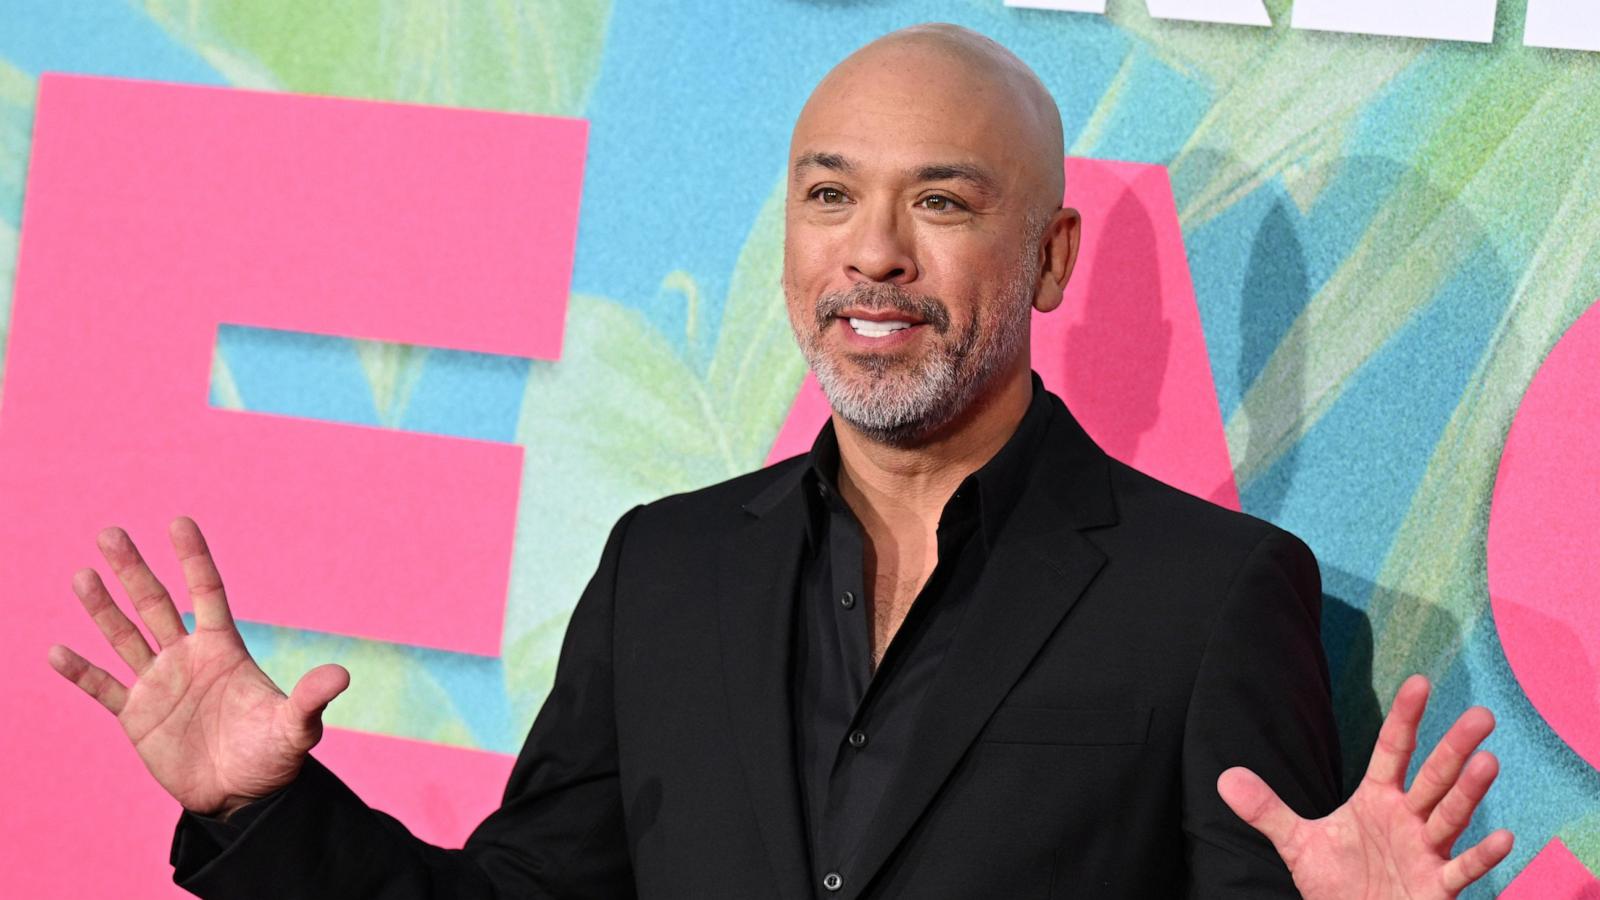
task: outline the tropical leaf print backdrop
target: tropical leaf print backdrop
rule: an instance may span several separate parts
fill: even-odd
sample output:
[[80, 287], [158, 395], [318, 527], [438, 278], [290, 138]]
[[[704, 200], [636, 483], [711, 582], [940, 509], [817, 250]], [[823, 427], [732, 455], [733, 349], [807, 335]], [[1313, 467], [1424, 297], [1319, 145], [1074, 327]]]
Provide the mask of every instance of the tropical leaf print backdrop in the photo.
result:
[[272, 674], [285, 680], [330, 659], [357, 673], [351, 697], [329, 710], [332, 725], [511, 753], [543, 700], [566, 619], [614, 518], [633, 503], [711, 483], [761, 465], [804, 373], [780, 305], [782, 175], [789, 127], [811, 85], [838, 59], [868, 38], [919, 20], [952, 20], [995, 36], [1034, 66], [1061, 103], [1070, 154], [1169, 166], [1243, 507], [1303, 535], [1323, 560], [1327, 608], [1324, 625], [1352, 772], [1359, 768], [1384, 699], [1408, 672], [1425, 671], [1440, 687], [1424, 740], [1436, 739], [1454, 710], [1480, 702], [1498, 712], [1504, 773], [1469, 838], [1491, 823], [1513, 826], [1521, 838], [1514, 860], [1475, 892], [1488, 896], [1555, 835], [1600, 869], [1600, 776], [1568, 749], [1529, 705], [1506, 664], [1489, 611], [1483, 546], [1499, 451], [1521, 396], [1552, 345], [1600, 293], [1594, 250], [1600, 217], [1600, 55], [1521, 47], [1522, 3], [1504, 3], [1492, 46], [1290, 30], [1287, 0], [1268, 0], [1276, 27], [1251, 28], [1151, 20], [1138, 2], [1113, 2], [1108, 17], [1003, 8], [997, 0], [717, 3], [466, 0], [0, 2], [0, 309], [8, 312], [37, 76], [64, 71], [582, 117], [591, 129], [565, 349], [556, 364], [226, 326], [219, 334], [210, 391], [213, 405], [522, 443], [526, 460], [502, 657], [493, 659], [250, 624], [246, 638]]

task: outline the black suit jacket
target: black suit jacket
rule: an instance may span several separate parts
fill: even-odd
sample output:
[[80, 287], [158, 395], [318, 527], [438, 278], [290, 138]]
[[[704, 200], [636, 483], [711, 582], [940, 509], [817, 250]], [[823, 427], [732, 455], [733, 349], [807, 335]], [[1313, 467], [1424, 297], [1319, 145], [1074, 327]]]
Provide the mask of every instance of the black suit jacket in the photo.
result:
[[638, 507], [619, 520], [569, 625], [552, 691], [532, 728], [499, 808], [458, 852], [428, 846], [361, 801], [316, 762], [221, 853], [192, 822], [181, 823], [172, 854], [178, 883], [206, 897], [585, 898], [830, 898], [1293, 897], [1286, 871], [1271, 846], [1221, 804], [1214, 782], [1231, 764], [1253, 767], [1302, 814], [1323, 814], [1337, 804], [1339, 762], [1326, 665], [1318, 634], [1320, 588], [1314, 557], [1300, 541], [1267, 523], [1192, 498], [1104, 456], [1055, 398], [1054, 410], [1027, 488], [998, 539], [957, 636], [925, 698], [911, 763], [889, 788], [866, 843], [837, 891], [827, 891], [807, 858], [789, 705], [788, 662], [805, 521], [801, 457], [712, 487]]

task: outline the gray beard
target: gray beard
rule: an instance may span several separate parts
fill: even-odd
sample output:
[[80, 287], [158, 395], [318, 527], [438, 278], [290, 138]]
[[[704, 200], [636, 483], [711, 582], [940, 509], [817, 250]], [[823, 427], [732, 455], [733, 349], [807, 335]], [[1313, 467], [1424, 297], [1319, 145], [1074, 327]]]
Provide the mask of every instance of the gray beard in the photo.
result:
[[942, 335], [949, 333], [949, 318], [941, 301], [910, 295], [894, 284], [870, 284], [819, 298], [812, 333], [796, 340], [836, 415], [875, 442], [893, 446], [912, 446], [958, 417], [1014, 358], [1028, 338], [1031, 303], [1035, 281], [1031, 265], [1037, 245], [1037, 237], [1024, 242], [1024, 253], [1008, 274], [1000, 300], [1004, 315], [993, 329], [985, 333], [983, 323], [975, 317], [960, 336], [913, 364], [891, 357], [862, 354], [831, 355], [822, 348], [822, 335], [836, 311], [853, 306], [871, 309], [894, 309], [916, 314]]

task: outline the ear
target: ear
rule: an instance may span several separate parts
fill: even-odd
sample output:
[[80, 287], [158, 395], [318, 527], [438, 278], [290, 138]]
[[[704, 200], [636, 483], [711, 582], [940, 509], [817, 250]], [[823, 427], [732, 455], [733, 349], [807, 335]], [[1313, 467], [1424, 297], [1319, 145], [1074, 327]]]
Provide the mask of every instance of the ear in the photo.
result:
[[1081, 216], [1075, 208], [1063, 208], [1055, 213], [1045, 230], [1040, 249], [1041, 273], [1033, 304], [1039, 312], [1050, 312], [1061, 304], [1064, 290], [1070, 278], [1078, 255], [1081, 235]]

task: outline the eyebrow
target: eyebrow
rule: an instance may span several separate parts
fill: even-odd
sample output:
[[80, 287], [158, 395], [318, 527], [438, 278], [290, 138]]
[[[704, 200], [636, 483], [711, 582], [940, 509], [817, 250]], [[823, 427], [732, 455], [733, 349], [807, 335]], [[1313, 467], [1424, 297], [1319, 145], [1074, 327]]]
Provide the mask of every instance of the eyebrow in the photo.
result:
[[991, 194], [998, 193], [998, 182], [987, 170], [980, 166], [963, 163], [941, 163], [918, 167], [912, 171], [913, 179], [919, 183], [937, 181], [957, 180], [966, 182], [981, 191]]
[[827, 152], [813, 152], [806, 153], [796, 158], [793, 169], [795, 178], [799, 178], [806, 168], [819, 167], [838, 172], [853, 173], [856, 168], [853, 162], [840, 154]]
[[[956, 180], [967, 182], [975, 188], [989, 194], [998, 194], [998, 180], [986, 169], [975, 164], [953, 162], [926, 164], [907, 171], [915, 183]], [[798, 156], [794, 162], [793, 177], [798, 181], [808, 168], [821, 168], [852, 175], [857, 169], [856, 163], [844, 156], [833, 152], [811, 151]]]

